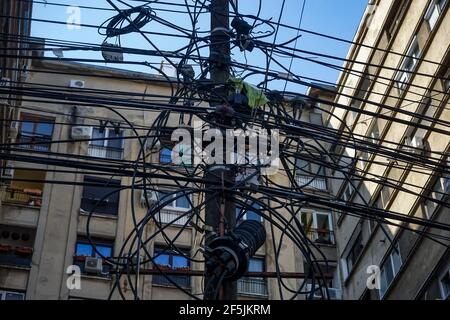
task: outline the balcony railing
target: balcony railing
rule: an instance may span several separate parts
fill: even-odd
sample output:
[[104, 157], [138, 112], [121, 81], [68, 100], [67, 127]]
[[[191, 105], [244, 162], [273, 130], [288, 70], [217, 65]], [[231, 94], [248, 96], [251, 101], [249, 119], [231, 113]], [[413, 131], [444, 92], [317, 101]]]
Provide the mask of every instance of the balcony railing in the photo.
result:
[[[342, 292], [340, 289], [328, 287], [328, 290], [324, 287], [320, 288], [317, 286], [314, 292], [313, 297], [314, 300], [341, 300], [342, 298]], [[310, 292], [312, 288], [311, 284], [306, 284], [306, 290]]]
[[0, 265], [18, 266], [29, 267], [31, 264], [31, 259], [33, 251], [33, 248], [25, 247], [13, 247], [12, 245], [8, 245], [0, 244]]
[[47, 142], [51, 142], [52, 139], [51, 136], [44, 135], [32, 133], [27, 133], [22, 131], [18, 135], [16, 141], [16, 143], [20, 143], [19, 148], [28, 149], [39, 151], [46, 151], [50, 150], [50, 143], [44, 143]]
[[307, 176], [297, 175], [296, 177], [296, 181], [299, 186], [305, 186], [305, 188], [315, 189], [323, 191], [326, 191], [327, 189], [326, 179], [320, 178], [314, 178], [314, 176]]
[[311, 240], [319, 244], [325, 244], [334, 245], [335, 243], [334, 235], [333, 231], [326, 229], [311, 229], [313, 228], [306, 230], [307, 237]]
[[241, 278], [237, 283], [238, 287], [237, 288], [238, 294], [250, 295], [255, 296], [267, 297], [268, 295], [267, 283], [265, 279], [243, 278]]
[[2, 193], [2, 202], [12, 204], [17, 204], [30, 206], [37, 207], [41, 207], [42, 203], [42, 190], [36, 189], [21, 189], [11, 188], [7, 187]]
[[[186, 213], [182, 211], [169, 210], [165, 209], [162, 209], [154, 215], [155, 219], [160, 223], [166, 224], [181, 225], [186, 225], [190, 217], [190, 213], [186, 215]], [[179, 217], [182, 216], [181, 218]]]
[[[190, 282], [190, 278], [191, 277], [182, 275], [178, 276], [170, 275], [171, 276], [166, 276], [168, 277], [179, 286], [183, 288], [189, 289], [191, 286]], [[160, 275], [153, 275], [152, 278], [152, 283], [157, 285], [175, 287], [165, 276], [158, 274]]]
[[88, 150], [88, 155], [94, 157], [110, 159], [121, 160], [123, 157], [123, 150], [122, 148], [118, 148], [101, 146], [93, 145], [89, 145]]

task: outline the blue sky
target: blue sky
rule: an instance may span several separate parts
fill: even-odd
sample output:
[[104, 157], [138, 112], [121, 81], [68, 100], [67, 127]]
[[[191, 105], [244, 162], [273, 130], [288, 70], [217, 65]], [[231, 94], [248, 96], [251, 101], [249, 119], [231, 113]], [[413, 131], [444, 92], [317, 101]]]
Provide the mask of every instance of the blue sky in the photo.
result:
[[[349, 40], [353, 39], [368, 0], [307, 0], [302, 22], [302, 28]], [[100, 44], [106, 39], [94, 28], [82, 27], [81, 30], [73, 29], [68, 29], [66, 25], [57, 25], [33, 21], [31, 35], [39, 37]], [[348, 49], [348, 44], [338, 42], [303, 33], [297, 44], [297, 48], [341, 57], [345, 57]], [[295, 59], [292, 68], [293, 73], [303, 76], [334, 82], [338, 75], [338, 71], [301, 60]], [[69, 16], [66, 7], [60, 7], [35, 3], [32, 18], [54, 20], [65, 22]], [[286, 0], [281, 22], [288, 25], [298, 26], [303, 0]], [[115, 12], [81, 9], [81, 24], [99, 25], [112, 16]], [[172, 38], [150, 35], [150, 39], [162, 50], [175, 50], [186, 44], [187, 40], [176, 38]], [[280, 12], [282, 0], [263, 0], [261, 17], [277, 21]], [[233, 58], [241, 62], [247, 62], [252, 65], [265, 66], [264, 55], [257, 50], [245, 56], [236, 48], [233, 52]], [[130, 34], [121, 37], [121, 42], [123, 46], [147, 49], [154, 49], [140, 34]], [[185, 14], [156, 11], [159, 17], [163, 18], [179, 26], [190, 28], [189, 17]], [[105, 0], [54, 0], [54, 2], [81, 6], [89, 6], [111, 8]], [[238, 10], [244, 14], [256, 14], [258, 1], [254, 0], [240, 0]], [[70, 58], [83, 58], [102, 59], [100, 52], [65, 52], [64, 56]], [[296, 36], [297, 31], [281, 28], [277, 40], [278, 44]], [[142, 61], [157, 63], [161, 62], [161, 58], [126, 55], [125, 60]], [[102, 65], [155, 73], [150, 69], [143, 66], [117, 65], [101, 63]], [[170, 30], [156, 22], [151, 22], [141, 30], [163, 32]], [[208, 30], [209, 17], [206, 13], [199, 21], [200, 28], [204, 31]], [[269, 88], [279, 90], [284, 88], [284, 82], [279, 81], [270, 84]], [[296, 85], [288, 85], [287, 90], [301, 92], [306, 88]], [[285, 66], [289, 66], [290, 59], [275, 57]], [[252, 83], [260, 82], [261, 77], [249, 78]], [[165, 8], [165, 6], [154, 4], [153, 8]], [[129, 0], [129, 4], [137, 5], [141, 3]], [[266, 31], [267, 27], [261, 27], [256, 31]], [[169, 0], [174, 3], [184, 3], [184, 1]], [[279, 69], [273, 62], [270, 68]], [[266, 38], [265, 41], [272, 42], [272, 38]], [[115, 2], [119, 7], [124, 8], [116, 0]], [[110, 43], [117, 39], [109, 39]], [[332, 62], [341, 65], [339, 61]]]

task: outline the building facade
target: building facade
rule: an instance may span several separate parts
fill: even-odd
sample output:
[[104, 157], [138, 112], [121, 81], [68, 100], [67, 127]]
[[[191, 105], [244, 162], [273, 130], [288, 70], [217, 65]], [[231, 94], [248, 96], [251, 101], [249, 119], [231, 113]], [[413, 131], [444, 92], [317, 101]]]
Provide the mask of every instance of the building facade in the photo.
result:
[[[138, 219], [144, 217], [147, 211], [146, 200], [140, 189], [135, 192], [124, 190], [107, 196], [122, 185], [133, 184], [131, 176], [90, 174], [88, 168], [63, 169], [56, 165], [50, 165], [43, 160], [60, 154], [72, 159], [84, 159], [88, 164], [113, 165], [120, 161], [135, 161], [139, 156], [141, 149], [137, 139], [129, 139], [132, 135], [129, 122], [143, 133], [161, 112], [135, 108], [119, 109], [125, 119], [109, 108], [79, 104], [69, 98], [67, 103], [49, 100], [45, 103], [24, 102], [17, 120], [18, 131], [14, 141], [21, 144], [12, 151], [15, 157], [9, 161], [11, 180], [2, 184], [2, 200], [0, 208], [0, 293], [3, 297], [32, 299], [121, 299], [119, 292], [109, 295], [114, 286], [119, 286], [124, 297], [134, 299], [128, 277], [123, 277], [118, 284], [107, 263], [98, 257], [87, 239], [87, 224], [97, 249], [106, 257], [116, 257], [133, 228], [132, 206]], [[131, 102], [136, 100], [134, 93], [145, 103], [147, 93], [151, 102], [158, 96], [171, 95], [170, 87], [162, 77], [110, 68], [57, 61], [42, 61], [34, 60], [26, 84], [27, 88], [54, 89], [62, 94], [73, 95], [80, 93], [84, 95], [107, 94], [122, 101], [125, 97], [116, 92], [126, 93], [125, 100]], [[177, 198], [161, 210], [157, 220], [167, 226], [166, 234], [186, 256], [167, 248], [167, 240], [160, 234], [148, 242], [148, 252], [163, 252], [155, 261], [159, 266], [176, 270], [203, 270], [203, 263], [191, 262], [185, 257], [202, 258], [198, 250], [202, 237], [195, 226], [182, 227], [186, 222], [183, 213], [190, 208], [190, 202], [196, 203], [198, 194], [189, 199]], [[301, 213], [308, 237], [324, 251], [334, 274], [332, 298], [340, 298], [337, 270], [333, 217], [330, 211], [309, 207]], [[278, 299], [289, 294], [283, 287], [281, 291], [275, 278], [241, 278], [238, 283], [239, 299]], [[139, 298], [144, 299], [185, 299], [190, 297], [177, 288], [162, 275], [147, 275], [139, 276]], [[284, 240], [278, 255], [278, 262], [281, 272], [305, 272], [304, 263], [301, 254], [289, 240]], [[272, 239], [268, 238], [266, 243], [250, 261], [249, 272], [276, 271], [276, 261]], [[171, 278], [179, 286], [201, 298], [203, 290], [203, 277], [178, 275]], [[149, 163], [165, 166], [172, 166], [168, 147], [147, 150]], [[328, 183], [324, 175], [311, 183], [305, 192], [328, 194]], [[323, 116], [313, 109], [308, 109], [301, 113], [301, 120], [323, 125]], [[242, 218], [262, 221], [270, 234], [270, 225], [259, 216], [257, 208], [245, 212], [237, 208], [237, 212]], [[72, 266], [78, 266], [82, 272], [80, 289], [69, 286]], [[299, 183], [314, 179], [315, 168], [308, 168], [298, 174]], [[150, 237], [158, 227], [151, 221], [143, 230], [145, 239]], [[31, 163], [19, 161], [17, 157], [25, 154], [42, 158]], [[93, 271], [86, 261], [100, 260], [101, 270]], [[75, 129], [78, 136], [86, 135], [86, 141], [71, 141]], [[284, 174], [274, 177], [277, 183], [288, 185]], [[177, 127], [179, 115], [166, 124], [168, 128]], [[284, 283], [295, 288], [299, 279], [286, 279]], [[327, 93], [324, 99], [333, 100], [334, 96]], [[320, 95], [320, 91], [312, 90], [311, 94]], [[44, 183], [44, 181], [58, 181], [58, 183]], [[152, 269], [149, 262], [144, 268]], [[104, 197], [102, 204], [97, 203]]]
[[[345, 67], [338, 80], [337, 106], [333, 110], [334, 117], [327, 124], [346, 136], [350, 134], [365, 142], [359, 147], [336, 145], [330, 150], [338, 155], [341, 164], [348, 167], [348, 172], [336, 171], [332, 180], [332, 191], [342, 202], [363, 205], [448, 224], [450, 220], [449, 198], [450, 184], [448, 172], [442, 169], [449, 166], [449, 147], [450, 137], [438, 129], [449, 129], [438, 121], [450, 121], [450, 114], [448, 106], [450, 51], [450, 22], [449, 1], [443, 0], [392, 1], [376, 0], [370, 2], [347, 56]], [[386, 225], [382, 226], [374, 219], [353, 216], [346, 212], [335, 212], [337, 226], [335, 232], [338, 245], [339, 266], [344, 299], [449, 299], [449, 277], [450, 260], [447, 240], [443, 240], [444, 246], [415, 232], [407, 231], [404, 227], [448, 237], [448, 232], [431, 228], [404, 223], [400, 226]], [[378, 286], [367, 285], [369, 277], [375, 269], [379, 271]], [[416, 163], [416, 159], [423, 161], [433, 161], [433, 166], [425, 167]]]

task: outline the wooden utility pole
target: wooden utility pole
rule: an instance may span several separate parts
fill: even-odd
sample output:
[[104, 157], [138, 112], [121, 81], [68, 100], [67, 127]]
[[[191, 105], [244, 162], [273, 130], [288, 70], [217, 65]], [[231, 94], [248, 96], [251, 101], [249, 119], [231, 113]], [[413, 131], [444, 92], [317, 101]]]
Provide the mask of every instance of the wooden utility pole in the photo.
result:
[[[216, 104], [223, 104], [229, 93], [227, 88], [227, 84], [230, 76], [230, 40], [229, 29], [230, 25], [229, 18], [229, 0], [212, 0], [210, 5], [211, 17], [210, 69], [210, 78], [214, 89], [214, 94], [212, 94], [212, 100], [216, 100], [217, 95], [221, 98]], [[227, 185], [234, 184], [235, 178], [235, 173], [228, 167], [222, 164], [216, 164], [208, 167], [206, 174], [206, 179], [212, 181], [217, 181], [223, 188], [223, 192], [217, 196], [212, 196], [211, 193], [207, 193], [205, 198], [206, 202], [205, 217], [206, 225], [211, 228], [205, 239], [206, 245], [208, 245], [213, 236], [218, 234], [223, 235], [226, 229], [232, 230], [236, 225], [235, 207], [234, 202], [230, 194], [224, 190]], [[237, 297], [237, 285], [236, 281], [229, 281], [225, 280], [219, 289], [218, 300], [235, 300]], [[215, 298], [215, 290], [211, 290], [211, 287], [218, 287], [214, 282], [214, 278], [218, 279], [210, 274], [205, 276], [204, 287], [204, 300], [211, 300]]]

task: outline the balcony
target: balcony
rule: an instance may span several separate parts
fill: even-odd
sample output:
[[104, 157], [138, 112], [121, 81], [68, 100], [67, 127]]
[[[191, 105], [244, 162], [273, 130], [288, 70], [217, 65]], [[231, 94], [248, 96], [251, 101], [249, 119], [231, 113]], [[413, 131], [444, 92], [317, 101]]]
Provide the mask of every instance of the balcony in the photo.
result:
[[[342, 300], [342, 292], [340, 289], [327, 287], [329, 288], [327, 290], [325, 287], [319, 288], [318, 285], [314, 291], [313, 300]], [[310, 292], [312, 288], [311, 284], [306, 284], [306, 290]], [[328, 291], [328, 296], [327, 294]]]
[[335, 244], [335, 240], [333, 231], [326, 229], [315, 229], [309, 228], [311, 229], [305, 230], [308, 238], [314, 242], [318, 244], [322, 244], [333, 245]]
[[[168, 277], [175, 283], [179, 286], [186, 289], [191, 289], [190, 278], [191, 277], [182, 275], [178, 276], [170, 275], [171, 276], [166, 276]], [[175, 287], [165, 276], [161, 275], [153, 275], [152, 279], [152, 283], [156, 285], [164, 286], [169, 287]]]
[[0, 247], [0, 265], [7, 266], [30, 267], [33, 251], [35, 232], [33, 229], [27, 228], [22, 228], [4, 225], [0, 225], [0, 232], [1, 236]]
[[49, 151], [50, 149], [50, 143], [44, 143], [47, 142], [51, 142], [51, 136], [41, 134], [33, 133], [29, 133], [21, 131], [18, 135], [16, 142], [21, 143], [18, 148], [27, 149], [38, 151]]
[[237, 283], [237, 288], [238, 294], [255, 296], [262, 297], [266, 298], [268, 295], [267, 283], [265, 279], [251, 278], [241, 278]]
[[21, 205], [33, 207], [40, 208], [42, 204], [42, 190], [38, 189], [26, 189], [7, 187], [2, 194], [2, 202], [8, 204]]
[[0, 244], [0, 265], [16, 266], [23, 267], [31, 267], [31, 259], [33, 251], [33, 248], [29, 247], [16, 247], [9, 245]]
[[327, 186], [326, 179], [320, 178], [315, 178], [312, 176], [307, 176], [297, 175], [296, 177], [296, 181], [299, 186], [305, 186], [305, 188], [314, 189], [322, 191], [327, 191]]
[[121, 160], [123, 157], [123, 148], [117, 148], [106, 146], [102, 146], [94, 145], [90, 144], [88, 148], [88, 155], [92, 157], [111, 159], [117, 160]]
[[160, 223], [165, 224], [169, 224], [183, 226], [187, 224], [190, 218], [191, 214], [186, 214], [186, 212], [173, 210], [161, 209], [160, 211], [155, 213], [154, 218]]

